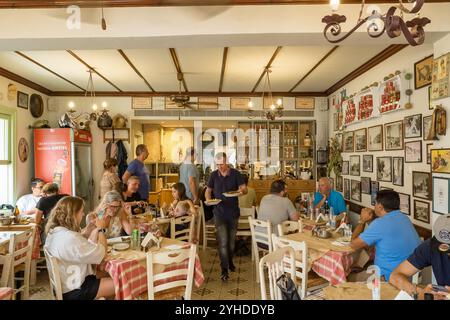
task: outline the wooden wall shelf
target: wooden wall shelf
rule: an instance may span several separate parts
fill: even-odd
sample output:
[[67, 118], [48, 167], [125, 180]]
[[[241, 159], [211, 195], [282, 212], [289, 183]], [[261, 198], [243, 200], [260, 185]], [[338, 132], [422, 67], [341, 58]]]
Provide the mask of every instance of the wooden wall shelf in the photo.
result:
[[[126, 141], [129, 143], [131, 142], [130, 137], [130, 128], [104, 128], [103, 130], [102, 128], [103, 134], [103, 143], [107, 142], [108, 141], [117, 141], [119, 140]], [[108, 135], [107, 132], [111, 132]]]

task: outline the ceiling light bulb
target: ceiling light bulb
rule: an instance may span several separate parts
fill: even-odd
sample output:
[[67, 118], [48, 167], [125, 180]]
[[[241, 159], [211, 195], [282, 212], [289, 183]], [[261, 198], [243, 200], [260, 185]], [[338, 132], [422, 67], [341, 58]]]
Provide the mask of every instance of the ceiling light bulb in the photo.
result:
[[102, 103], [102, 108], [106, 108], [107, 107], [107, 103], [108, 102], [104, 101]]
[[330, 6], [332, 10], [333, 11], [337, 11], [339, 7], [340, 3], [340, 1], [338, 0], [330, 0]]
[[253, 108], [253, 103], [254, 102], [250, 101], [248, 103], [248, 108]]
[[98, 107], [97, 108], [97, 104], [93, 104], [92, 107], [93, 111], [97, 111]]
[[275, 105], [273, 104], [271, 104], [270, 108], [271, 110], [275, 110]]
[[278, 106], [281, 106], [282, 104], [282, 100], [280, 99], [278, 99], [277, 102], [276, 102]]
[[72, 109], [75, 107], [75, 103], [72, 101], [71, 100], [68, 104], [68, 106], [71, 110]]

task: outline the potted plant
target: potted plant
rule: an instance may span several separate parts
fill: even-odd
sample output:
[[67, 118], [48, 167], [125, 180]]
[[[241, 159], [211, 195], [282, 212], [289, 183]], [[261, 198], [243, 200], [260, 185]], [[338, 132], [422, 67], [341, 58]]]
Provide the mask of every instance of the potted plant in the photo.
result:
[[331, 171], [333, 171], [336, 177], [340, 176], [342, 171], [342, 164], [343, 162], [341, 145], [336, 137], [330, 139], [329, 146], [329, 158], [327, 166], [327, 175], [330, 176]]

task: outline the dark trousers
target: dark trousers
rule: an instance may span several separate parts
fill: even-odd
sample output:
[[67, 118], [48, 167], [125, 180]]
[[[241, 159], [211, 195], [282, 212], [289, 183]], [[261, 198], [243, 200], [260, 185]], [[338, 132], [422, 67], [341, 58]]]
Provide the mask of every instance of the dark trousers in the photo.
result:
[[228, 270], [233, 258], [235, 247], [236, 234], [237, 230], [238, 222], [238, 218], [230, 219], [231, 218], [226, 219], [219, 217], [216, 214], [214, 218], [215, 222], [216, 232], [216, 237], [218, 244], [218, 248], [220, 260], [221, 270]]

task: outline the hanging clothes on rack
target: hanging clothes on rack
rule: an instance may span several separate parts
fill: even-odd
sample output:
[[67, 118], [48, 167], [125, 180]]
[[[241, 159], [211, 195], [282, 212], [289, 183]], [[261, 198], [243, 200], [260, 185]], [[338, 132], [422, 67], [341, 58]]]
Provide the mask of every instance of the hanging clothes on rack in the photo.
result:
[[115, 135], [114, 128], [112, 128], [112, 140], [107, 144], [106, 151], [106, 159], [111, 158], [113, 158], [117, 160], [118, 164], [118, 175], [120, 179], [121, 179], [127, 168], [127, 159], [128, 157], [127, 152], [122, 140], [115, 141]]

